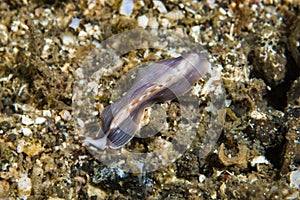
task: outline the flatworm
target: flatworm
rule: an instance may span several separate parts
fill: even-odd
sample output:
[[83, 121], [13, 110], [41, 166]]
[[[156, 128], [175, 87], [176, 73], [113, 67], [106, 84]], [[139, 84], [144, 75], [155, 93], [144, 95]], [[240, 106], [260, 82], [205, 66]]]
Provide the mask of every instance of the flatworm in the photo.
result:
[[156, 103], [175, 99], [185, 93], [203, 76], [208, 72], [210, 65], [207, 58], [208, 54], [206, 53], [189, 53], [181, 56], [153, 63], [147, 67], [139, 71], [135, 82], [131, 88], [127, 91], [126, 95], [116, 102], [106, 107], [101, 114], [102, 126], [96, 137], [90, 137], [80, 136], [84, 141], [98, 148], [103, 150], [108, 147], [112, 149], [117, 149], [125, 145], [134, 137], [135, 133], [139, 127], [139, 124], [145, 108], [149, 107]]

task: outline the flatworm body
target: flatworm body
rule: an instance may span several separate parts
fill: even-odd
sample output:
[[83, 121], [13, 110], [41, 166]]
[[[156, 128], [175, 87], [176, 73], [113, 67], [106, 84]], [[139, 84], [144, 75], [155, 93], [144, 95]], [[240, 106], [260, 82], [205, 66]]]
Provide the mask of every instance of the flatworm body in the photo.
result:
[[139, 71], [136, 81], [126, 94], [126, 95], [116, 102], [106, 107], [101, 114], [102, 126], [96, 137], [81, 137], [84, 141], [98, 148], [103, 150], [108, 147], [112, 149], [117, 149], [125, 145], [134, 137], [135, 133], [139, 127], [140, 120], [146, 107], [149, 107], [156, 103], [171, 100], [182, 95], [188, 91], [200, 78], [206, 74], [211, 64], [208, 62], [207, 53], [189, 53], [178, 57], [153, 63]]

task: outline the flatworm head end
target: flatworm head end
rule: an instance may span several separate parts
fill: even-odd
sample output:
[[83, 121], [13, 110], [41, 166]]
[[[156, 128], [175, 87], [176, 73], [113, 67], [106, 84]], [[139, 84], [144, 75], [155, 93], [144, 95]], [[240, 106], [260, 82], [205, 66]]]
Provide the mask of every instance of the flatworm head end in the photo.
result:
[[201, 76], [203, 76], [209, 71], [210, 67], [210, 62], [208, 60], [208, 53], [204, 52], [205, 53], [189, 53], [181, 56], [186, 60], [186, 61], [196, 69]]

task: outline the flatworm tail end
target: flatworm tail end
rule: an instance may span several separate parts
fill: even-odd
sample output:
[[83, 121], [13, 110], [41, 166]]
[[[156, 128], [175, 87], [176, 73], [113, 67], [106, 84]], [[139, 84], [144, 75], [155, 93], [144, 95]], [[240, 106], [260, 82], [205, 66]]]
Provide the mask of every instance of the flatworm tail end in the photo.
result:
[[126, 132], [119, 128], [118, 128], [108, 134], [108, 146], [112, 149], [117, 149], [127, 144], [134, 136], [134, 134], [127, 134]]
[[79, 139], [84, 141], [86, 143], [102, 150], [106, 149], [107, 147], [107, 138], [106, 136], [102, 137], [90, 137], [80, 136]]

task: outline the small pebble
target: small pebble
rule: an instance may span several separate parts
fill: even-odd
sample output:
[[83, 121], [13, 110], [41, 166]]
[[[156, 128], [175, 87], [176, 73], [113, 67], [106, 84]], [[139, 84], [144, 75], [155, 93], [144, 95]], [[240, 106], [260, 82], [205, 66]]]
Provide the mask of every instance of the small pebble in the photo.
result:
[[60, 115], [63, 120], [67, 121], [71, 120], [71, 115], [69, 111], [65, 110], [64, 110], [60, 112]]
[[25, 136], [30, 136], [32, 133], [31, 129], [30, 129], [26, 127], [24, 127], [23, 129], [22, 127], [22, 132], [24, 135]]
[[51, 117], [51, 111], [49, 110], [43, 110], [42, 113], [44, 117]]
[[35, 119], [35, 124], [43, 124], [46, 120], [47, 119], [43, 117], [39, 117]]
[[[8, 198], [10, 186], [9, 182], [5, 180], [1, 180], [0, 183], [0, 196], [3, 197], [7, 196]], [[3, 199], [5, 199], [4, 197]]]
[[201, 174], [199, 176], [199, 182], [202, 183], [205, 181], [206, 177], [205, 175]]
[[13, 142], [16, 141], [17, 137], [16, 134], [12, 133], [8, 135], [8, 137], [9, 141]]

